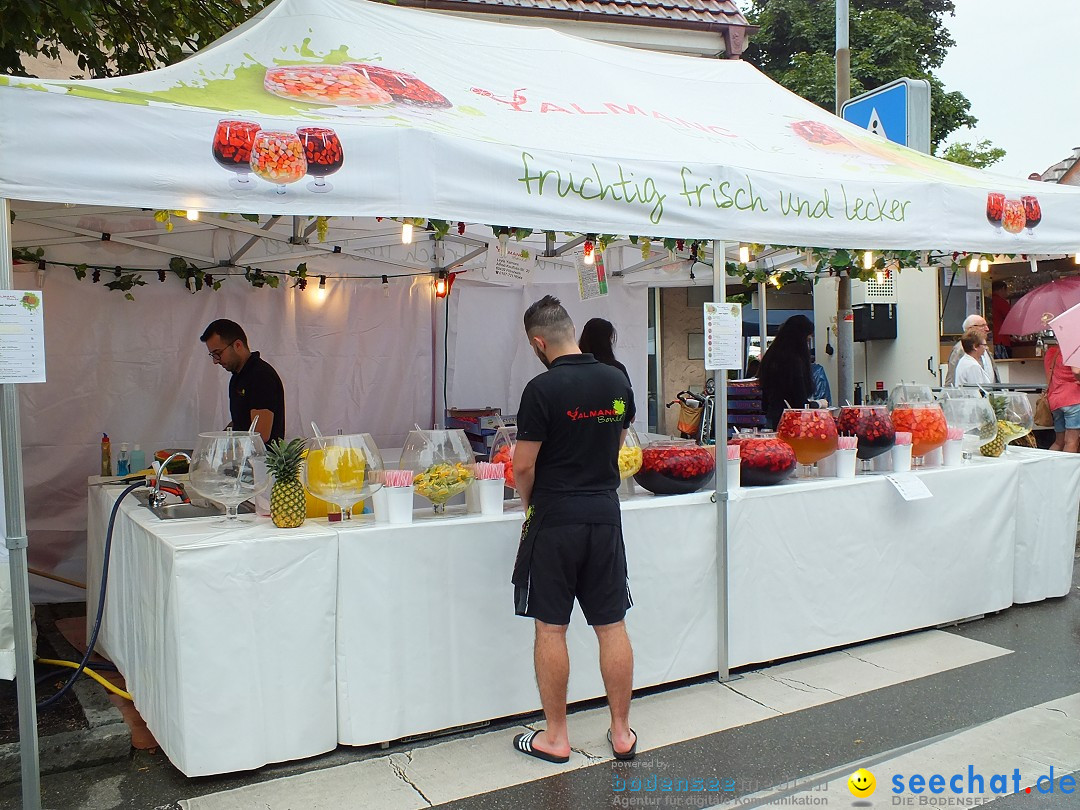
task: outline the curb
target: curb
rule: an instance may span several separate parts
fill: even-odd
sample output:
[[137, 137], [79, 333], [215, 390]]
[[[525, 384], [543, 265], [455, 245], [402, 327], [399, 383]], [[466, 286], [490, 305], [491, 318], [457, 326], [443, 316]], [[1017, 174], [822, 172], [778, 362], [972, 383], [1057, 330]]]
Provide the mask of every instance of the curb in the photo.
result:
[[[130, 732], [121, 713], [108, 698], [104, 687], [82, 675], [72, 688], [90, 728], [78, 731], [55, 734], [39, 738], [39, 758], [41, 775], [46, 775], [129, 758], [131, 750]], [[17, 782], [21, 775], [21, 741], [0, 745], [0, 785]], [[56, 630], [54, 624], [40, 629], [59, 656], [78, 659], [79, 655]]]

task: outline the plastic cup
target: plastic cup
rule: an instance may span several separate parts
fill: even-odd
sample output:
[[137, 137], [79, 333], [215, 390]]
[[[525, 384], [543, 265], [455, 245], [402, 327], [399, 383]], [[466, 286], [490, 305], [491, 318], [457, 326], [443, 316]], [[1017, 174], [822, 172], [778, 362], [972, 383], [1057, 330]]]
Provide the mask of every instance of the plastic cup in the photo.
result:
[[947, 440], [942, 449], [942, 464], [946, 467], [957, 467], [962, 465], [963, 461], [963, 440]]
[[503, 478], [491, 479], [477, 480], [466, 490], [467, 498], [470, 491], [476, 490], [475, 498], [479, 502], [480, 514], [485, 515], [501, 515], [503, 511], [503, 498], [505, 482]]
[[817, 470], [820, 477], [836, 477], [837, 472], [835, 453], [823, 459], [817, 463]]
[[482, 481], [477, 480], [465, 490], [465, 496], [466, 510], [467, 514], [481, 514], [480, 489], [477, 485]]
[[842, 479], [851, 479], [855, 478], [857, 462], [857, 448], [852, 448], [848, 449], [840, 449], [834, 454], [836, 471], [836, 477]]
[[906, 445], [895, 445], [892, 449], [892, 472], [907, 472], [911, 470], [912, 454], [912, 445], [908, 444]]
[[397, 525], [413, 523], [413, 485], [405, 487], [385, 487], [387, 504], [388, 523]]
[[387, 489], [384, 485], [374, 492], [372, 498], [376, 523], [389, 523], [387, 493]]
[[740, 489], [741, 487], [741, 459], [732, 459], [727, 461], [727, 483], [729, 492]]

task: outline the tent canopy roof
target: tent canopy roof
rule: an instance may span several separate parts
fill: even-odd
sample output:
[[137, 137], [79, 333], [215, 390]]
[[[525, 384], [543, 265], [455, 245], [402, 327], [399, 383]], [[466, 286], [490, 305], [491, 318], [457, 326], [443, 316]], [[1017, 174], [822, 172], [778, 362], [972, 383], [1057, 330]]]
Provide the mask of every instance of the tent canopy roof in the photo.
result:
[[[998, 253], [1062, 253], [1080, 248], [1080, 190], [998, 176], [932, 158], [875, 137], [788, 92], [743, 61], [682, 57], [604, 45], [547, 30], [472, 20], [357, 0], [278, 0], [243, 26], [181, 63], [145, 74], [93, 81], [48, 81], [0, 77], [0, 141], [0, 195], [23, 200], [270, 214], [424, 217], [550, 230], [884, 249], [950, 248]], [[1026, 230], [1022, 196], [1036, 199], [1042, 220]], [[989, 206], [1003, 209], [1004, 228], [986, 219]]]

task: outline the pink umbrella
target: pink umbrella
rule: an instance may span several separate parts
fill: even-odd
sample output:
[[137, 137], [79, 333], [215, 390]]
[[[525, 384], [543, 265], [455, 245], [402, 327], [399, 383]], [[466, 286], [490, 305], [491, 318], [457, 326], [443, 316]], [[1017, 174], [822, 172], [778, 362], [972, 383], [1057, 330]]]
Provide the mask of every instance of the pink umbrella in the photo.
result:
[[1047, 329], [1050, 319], [1056, 317], [1080, 302], [1080, 277], [1069, 277], [1052, 281], [1034, 289], [1016, 301], [1000, 326], [995, 324], [995, 331], [1000, 334], [1017, 336], [1037, 333]]
[[1067, 365], [1074, 366], [1080, 365], [1080, 305], [1072, 307], [1050, 321], [1051, 326], [1058, 341], [1062, 356], [1062, 362]]

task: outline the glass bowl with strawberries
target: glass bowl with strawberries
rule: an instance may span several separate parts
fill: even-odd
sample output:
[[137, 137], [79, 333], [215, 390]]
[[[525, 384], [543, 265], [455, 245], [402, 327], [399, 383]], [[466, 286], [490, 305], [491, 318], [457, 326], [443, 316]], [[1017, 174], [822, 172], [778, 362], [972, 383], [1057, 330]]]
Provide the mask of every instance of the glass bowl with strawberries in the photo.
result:
[[926, 454], [943, 446], [947, 438], [948, 427], [941, 404], [937, 402], [907, 402], [894, 405], [891, 415], [895, 430], [911, 433], [913, 466], [921, 466]]
[[642, 449], [641, 467], [634, 476], [635, 482], [655, 495], [695, 493], [711, 480], [715, 471], [715, 455], [712, 449], [701, 446], [691, 441], [668, 440], [651, 443]]
[[777, 425], [777, 434], [780, 439], [790, 445], [802, 470], [802, 477], [809, 477], [816, 474], [816, 463], [836, 452], [838, 445], [838, 433], [836, 423], [830, 412], [825, 409], [806, 408], [802, 409], [790, 408], [784, 410]]
[[740, 445], [740, 482], [742, 486], [753, 486], [774, 485], [789, 477], [797, 468], [797, 461], [794, 450], [788, 443], [778, 438], [775, 432], [764, 432], [759, 434], [740, 434], [729, 441]]
[[841, 408], [837, 421], [837, 427], [840, 434], [856, 436], [858, 441], [856, 457], [863, 461], [864, 471], [869, 469], [870, 460], [890, 450], [895, 442], [895, 428], [887, 407], [883, 405], [862, 405], [854, 406], [848, 405]]
[[517, 427], [513, 425], [505, 425], [498, 428], [492, 443], [489, 456], [489, 462], [504, 464], [505, 472], [505, 485], [510, 488], [516, 490], [515, 479], [513, 469], [513, 456], [517, 438]]

